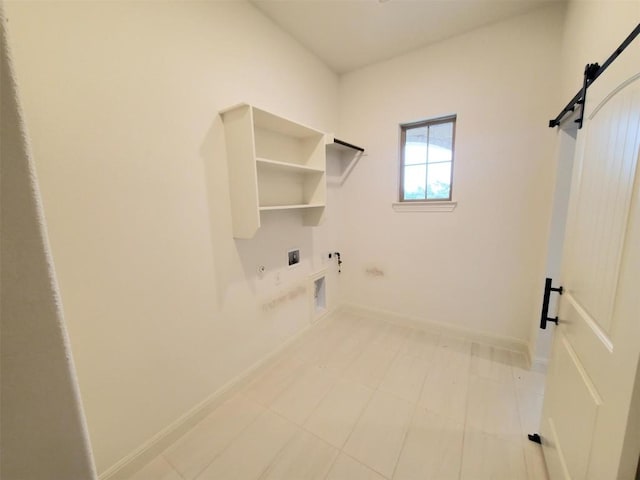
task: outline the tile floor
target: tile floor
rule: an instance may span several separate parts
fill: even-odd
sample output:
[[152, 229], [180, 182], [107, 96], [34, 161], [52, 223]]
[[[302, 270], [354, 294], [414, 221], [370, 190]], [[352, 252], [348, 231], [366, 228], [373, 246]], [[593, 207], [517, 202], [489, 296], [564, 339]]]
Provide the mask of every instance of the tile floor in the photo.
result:
[[219, 407], [172, 446], [133, 476], [131, 480], [214, 480], [248, 479], [389, 480], [447, 479], [546, 480], [547, 475], [539, 446], [526, 440], [526, 433], [537, 432], [544, 387], [544, 375], [524, 369], [525, 358], [520, 354], [452, 337], [415, 330], [373, 319], [347, 314], [339, 314], [316, 326], [283, 355], [276, 364]]

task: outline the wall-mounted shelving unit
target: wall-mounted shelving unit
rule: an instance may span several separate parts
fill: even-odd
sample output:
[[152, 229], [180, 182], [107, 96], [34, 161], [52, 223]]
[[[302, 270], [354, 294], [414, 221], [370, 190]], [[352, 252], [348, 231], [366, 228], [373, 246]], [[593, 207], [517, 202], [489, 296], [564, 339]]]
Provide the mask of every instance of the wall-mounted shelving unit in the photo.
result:
[[327, 134], [326, 141], [327, 163], [327, 183], [334, 185], [342, 185], [346, 180], [361, 157], [365, 155], [363, 148], [338, 139], [331, 134]]
[[220, 112], [224, 125], [230, 185], [233, 231], [235, 238], [252, 238], [260, 226], [260, 212], [280, 210], [297, 210], [301, 211], [304, 226], [318, 226], [323, 219], [326, 203], [326, 165], [325, 134], [313, 129], [247, 104], [241, 104]]

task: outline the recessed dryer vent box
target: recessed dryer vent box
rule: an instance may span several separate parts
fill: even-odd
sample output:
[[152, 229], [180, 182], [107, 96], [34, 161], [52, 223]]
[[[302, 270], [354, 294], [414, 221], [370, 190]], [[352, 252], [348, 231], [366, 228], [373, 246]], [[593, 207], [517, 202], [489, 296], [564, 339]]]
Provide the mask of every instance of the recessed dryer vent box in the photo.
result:
[[314, 322], [324, 315], [328, 311], [327, 292], [327, 285], [326, 268], [310, 276], [311, 306], [311, 321]]

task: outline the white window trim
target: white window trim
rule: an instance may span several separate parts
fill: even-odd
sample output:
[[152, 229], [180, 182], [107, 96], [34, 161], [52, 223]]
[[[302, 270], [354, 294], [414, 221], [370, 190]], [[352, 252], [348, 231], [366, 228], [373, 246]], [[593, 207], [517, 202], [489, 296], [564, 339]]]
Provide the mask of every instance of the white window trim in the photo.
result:
[[[453, 192], [451, 192], [451, 200], [445, 200], [402, 200], [403, 193], [402, 184], [402, 169], [404, 168], [402, 147], [402, 129], [411, 125], [427, 122], [434, 122], [447, 119], [452, 119], [454, 123], [454, 132], [453, 147], [455, 151], [455, 130], [457, 126], [457, 113], [417, 121], [408, 123], [400, 124], [399, 134], [400, 136], [398, 143], [400, 147], [399, 154], [400, 163], [400, 168], [398, 172], [398, 179], [397, 186], [400, 193], [398, 200], [392, 203], [392, 208], [397, 212], [451, 212], [456, 208], [457, 202], [453, 200]], [[453, 170], [451, 176], [451, 189], [453, 186]], [[452, 169], [454, 160], [452, 156]]]
[[409, 202], [405, 201], [403, 202], [393, 202], [392, 207], [394, 211], [402, 213], [407, 212], [452, 212], [457, 206], [457, 201], [433, 201], [419, 202], [411, 201]]

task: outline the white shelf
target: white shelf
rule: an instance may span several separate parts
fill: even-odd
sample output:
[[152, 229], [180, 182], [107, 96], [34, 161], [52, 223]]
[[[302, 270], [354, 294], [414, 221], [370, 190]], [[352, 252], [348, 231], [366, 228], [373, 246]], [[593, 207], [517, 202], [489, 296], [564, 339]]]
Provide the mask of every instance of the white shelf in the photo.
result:
[[296, 209], [319, 208], [323, 208], [326, 206], [323, 204], [297, 204], [293, 205], [284, 205], [264, 206], [260, 206], [259, 209], [261, 211], [288, 210]]
[[269, 168], [278, 171], [288, 172], [303, 173], [325, 173], [324, 169], [297, 164], [277, 161], [261, 158], [256, 158], [256, 162], [259, 167]]
[[255, 126], [290, 137], [304, 139], [304, 138], [315, 137], [322, 133], [316, 130], [301, 124], [276, 115], [256, 107], [252, 107]]
[[317, 226], [323, 219], [326, 202], [326, 164], [325, 135], [321, 132], [247, 104], [242, 104], [219, 112], [224, 124], [230, 187], [233, 233], [235, 238], [252, 238], [260, 226], [260, 212], [279, 210], [302, 210], [303, 225]]

